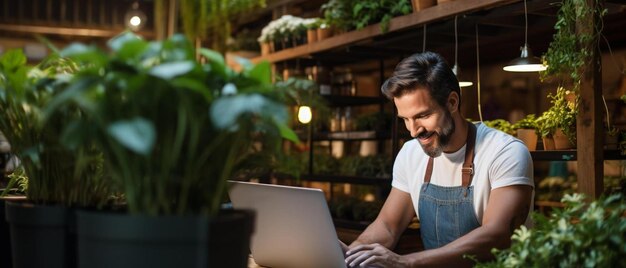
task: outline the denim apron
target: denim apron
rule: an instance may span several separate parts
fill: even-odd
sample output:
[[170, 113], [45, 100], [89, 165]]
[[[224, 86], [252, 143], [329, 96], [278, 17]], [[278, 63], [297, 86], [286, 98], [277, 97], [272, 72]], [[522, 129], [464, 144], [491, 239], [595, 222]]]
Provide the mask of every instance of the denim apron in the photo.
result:
[[419, 199], [418, 208], [420, 223], [420, 228], [421, 236], [425, 249], [432, 249], [441, 247], [453, 241], [480, 226], [476, 216], [473, 204], [473, 186], [470, 186], [474, 172], [473, 167], [474, 148], [476, 133], [476, 126], [468, 121], [468, 130], [465, 157], [462, 170], [462, 186], [447, 187], [435, 185], [430, 183], [433, 167], [433, 157], [429, 159]]

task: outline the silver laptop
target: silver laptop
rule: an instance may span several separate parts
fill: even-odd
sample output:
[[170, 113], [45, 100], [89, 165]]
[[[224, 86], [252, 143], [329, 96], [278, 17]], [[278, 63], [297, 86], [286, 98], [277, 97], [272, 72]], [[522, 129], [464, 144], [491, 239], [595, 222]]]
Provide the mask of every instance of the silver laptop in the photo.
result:
[[234, 207], [238, 209], [246, 208], [256, 210], [256, 220], [255, 231], [252, 237], [251, 249], [252, 255], [256, 263], [262, 266], [278, 268], [305, 267], [325, 268], [346, 267], [344, 258], [324, 195], [323, 191], [317, 189], [230, 181], [229, 195]]

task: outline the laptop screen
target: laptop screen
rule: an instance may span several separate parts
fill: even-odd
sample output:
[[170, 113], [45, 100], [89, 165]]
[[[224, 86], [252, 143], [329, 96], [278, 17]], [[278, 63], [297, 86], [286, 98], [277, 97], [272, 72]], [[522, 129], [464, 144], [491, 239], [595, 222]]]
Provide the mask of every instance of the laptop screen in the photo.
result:
[[252, 209], [256, 211], [256, 217], [255, 232], [252, 237], [251, 249], [252, 255], [256, 263], [263, 266], [280, 268], [285, 267], [346, 267], [344, 258], [323, 191], [317, 189], [230, 181], [229, 196], [235, 209]]

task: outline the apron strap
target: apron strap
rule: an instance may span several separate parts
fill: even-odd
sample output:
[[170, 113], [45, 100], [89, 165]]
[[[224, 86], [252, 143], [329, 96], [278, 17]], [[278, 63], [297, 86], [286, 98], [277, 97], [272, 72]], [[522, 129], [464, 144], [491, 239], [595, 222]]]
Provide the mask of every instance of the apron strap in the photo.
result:
[[462, 186], [469, 187], [471, 184], [474, 172], [473, 166], [474, 152], [477, 128], [472, 122], [468, 122], [468, 131], [466, 143], [465, 160], [461, 171], [462, 173]]
[[[477, 128], [472, 122], [468, 122], [468, 131], [467, 135], [466, 144], [465, 158], [461, 172], [462, 172], [462, 186], [468, 188], [471, 184], [474, 172], [473, 166], [474, 152], [476, 136]], [[424, 183], [430, 183], [433, 169], [433, 164], [434, 160], [431, 156], [429, 158], [424, 178]], [[467, 195], [467, 191], [465, 191], [465, 195]]]

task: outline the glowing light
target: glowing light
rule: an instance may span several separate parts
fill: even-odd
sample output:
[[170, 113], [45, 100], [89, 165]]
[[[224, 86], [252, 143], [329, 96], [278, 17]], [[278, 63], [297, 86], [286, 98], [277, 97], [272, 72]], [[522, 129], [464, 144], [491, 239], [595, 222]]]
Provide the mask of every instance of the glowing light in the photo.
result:
[[298, 112], [298, 120], [303, 124], [307, 124], [311, 122], [312, 118], [312, 112], [310, 107], [308, 106], [300, 106]]

